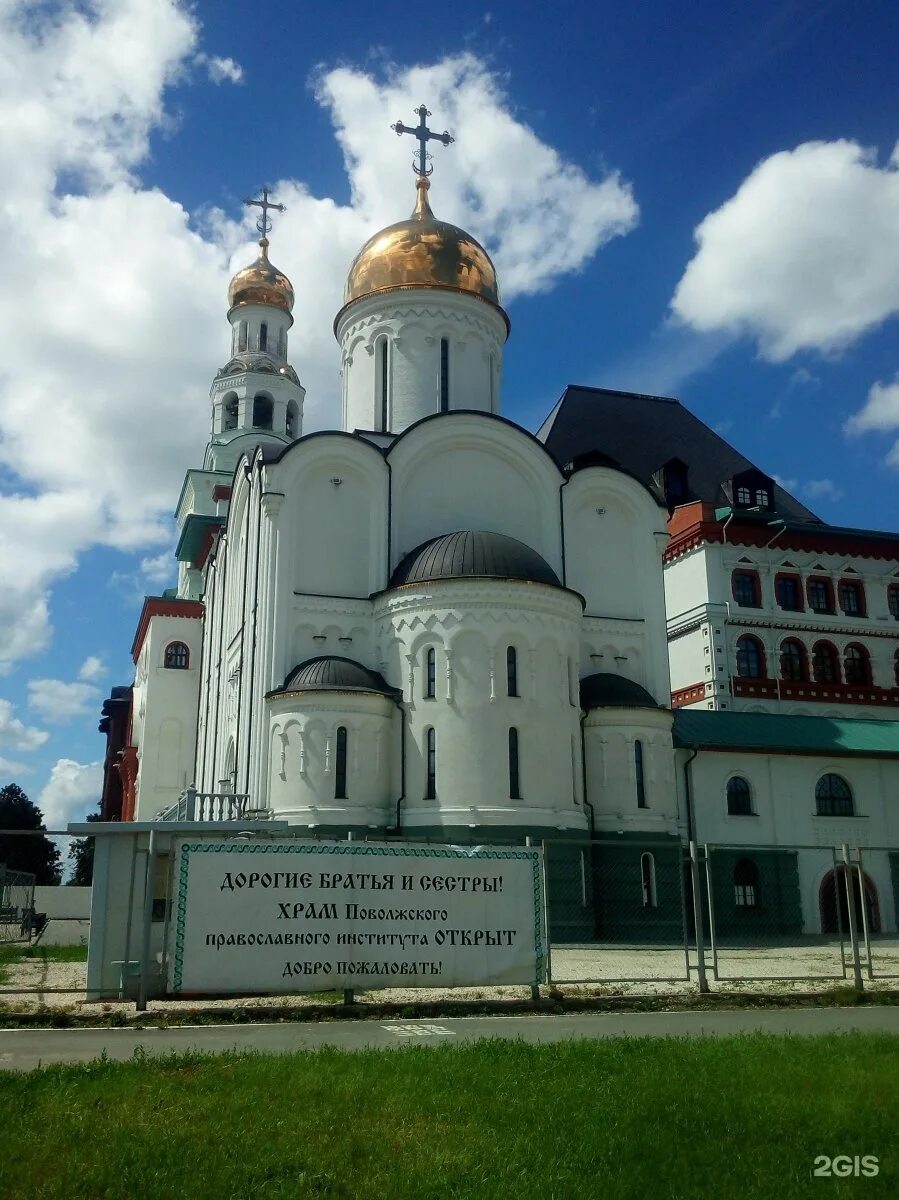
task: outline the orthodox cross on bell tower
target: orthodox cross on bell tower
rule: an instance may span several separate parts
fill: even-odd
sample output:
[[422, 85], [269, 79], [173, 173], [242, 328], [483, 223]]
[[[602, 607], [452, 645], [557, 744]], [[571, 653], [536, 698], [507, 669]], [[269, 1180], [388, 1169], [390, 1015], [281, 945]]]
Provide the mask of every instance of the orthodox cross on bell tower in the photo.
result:
[[423, 104], [413, 111], [419, 118], [419, 125], [415, 127], [410, 127], [398, 121], [390, 127], [399, 135], [410, 134], [418, 140], [419, 146], [417, 157], [418, 161], [413, 160], [413, 169], [418, 176], [427, 177], [432, 173], [433, 167], [427, 166], [432, 156], [426, 151], [427, 141], [432, 140], [440, 141], [444, 146], [448, 146], [456, 140], [446, 131], [442, 133], [436, 133], [428, 129], [425, 119], [433, 114]]
[[260, 245], [265, 249], [268, 245], [267, 233], [272, 229], [272, 223], [268, 214], [270, 210], [282, 213], [286, 211], [285, 205], [270, 201], [271, 190], [267, 186], [261, 188], [262, 198], [247, 198], [243, 203], [248, 207], [259, 207], [262, 211], [261, 216], [256, 222], [256, 227], [261, 235]]

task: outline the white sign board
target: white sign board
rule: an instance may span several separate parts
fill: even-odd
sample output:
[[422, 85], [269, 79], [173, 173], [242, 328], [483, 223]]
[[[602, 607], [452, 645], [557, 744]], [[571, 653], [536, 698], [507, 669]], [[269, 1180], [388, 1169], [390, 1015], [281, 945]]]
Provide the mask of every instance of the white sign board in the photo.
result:
[[175, 843], [173, 940], [168, 984], [172, 993], [302, 992], [352, 988], [433, 987], [541, 983], [545, 977], [546, 950], [541, 849], [534, 847], [464, 847], [402, 843], [283, 841], [201, 841], [186, 839]]

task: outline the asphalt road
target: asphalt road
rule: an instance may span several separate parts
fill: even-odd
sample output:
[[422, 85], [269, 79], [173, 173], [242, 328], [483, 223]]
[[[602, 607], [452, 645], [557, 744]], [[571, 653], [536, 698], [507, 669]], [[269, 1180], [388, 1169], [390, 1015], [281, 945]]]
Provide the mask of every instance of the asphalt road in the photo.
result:
[[28, 1071], [47, 1064], [87, 1062], [105, 1055], [112, 1060], [129, 1060], [136, 1052], [157, 1055], [198, 1050], [209, 1053], [248, 1051], [267, 1053], [289, 1053], [328, 1045], [344, 1049], [387, 1048], [413, 1043], [461, 1042], [496, 1037], [541, 1043], [580, 1038], [700, 1036], [729, 1036], [756, 1031], [777, 1034], [810, 1035], [854, 1031], [899, 1034], [899, 1007], [688, 1012], [457, 1017], [434, 1020], [380, 1021], [371, 1020], [188, 1027], [164, 1029], [29, 1029], [0, 1031], [0, 1070]]

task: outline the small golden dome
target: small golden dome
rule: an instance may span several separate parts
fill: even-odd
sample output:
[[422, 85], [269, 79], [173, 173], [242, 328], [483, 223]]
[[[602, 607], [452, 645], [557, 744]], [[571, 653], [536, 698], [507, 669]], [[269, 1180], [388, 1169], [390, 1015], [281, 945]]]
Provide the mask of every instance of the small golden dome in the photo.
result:
[[250, 305], [261, 305], [278, 308], [290, 314], [294, 304], [294, 291], [289, 279], [268, 260], [268, 240], [264, 237], [260, 242], [261, 252], [255, 262], [237, 272], [229, 284], [229, 304], [231, 308]]
[[395, 289], [422, 288], [441, 288], [473, 294], [501, 310], [495, 268], [485, 249], [464, 230], [435, 218], [428, 202], [429, 180], [421, 176], [417, 181], [418, 194], [415, 210], [409, 219], [397, 223], [375, 234], [363, 247], [350, 268], [345, 291], [343, 307], [365, 296]]

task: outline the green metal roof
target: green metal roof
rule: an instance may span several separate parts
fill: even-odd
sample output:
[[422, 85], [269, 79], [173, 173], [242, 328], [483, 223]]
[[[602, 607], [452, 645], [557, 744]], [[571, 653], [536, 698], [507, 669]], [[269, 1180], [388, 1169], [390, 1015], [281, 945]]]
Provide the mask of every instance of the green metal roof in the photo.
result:
[[222, 527], [225, 523], [225, 517], [216, 515], [190, 514], [186, 520], [176, 549], [175, 556], [179, 561], [194, 562], [199, 553], [207, 530], [211, 527]]
[[825, 754], [835, 756], [899, 756], [899, 721], [714, 711], [679, 709], [674, 712], [674, 742], [677, 747], [713, 750], [736, 749], [747, 751], [763, 751]]

